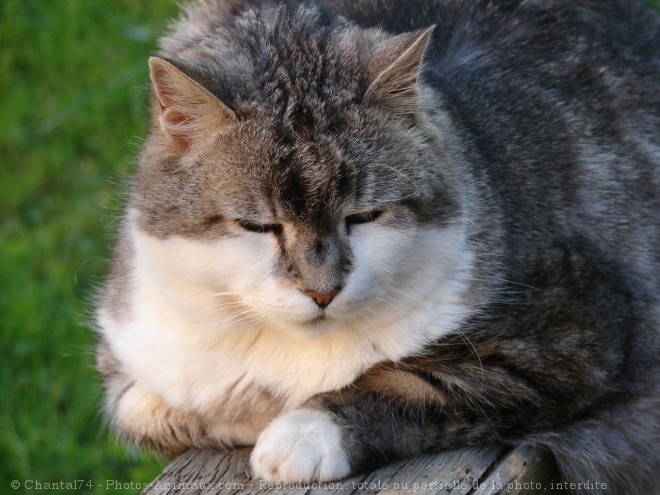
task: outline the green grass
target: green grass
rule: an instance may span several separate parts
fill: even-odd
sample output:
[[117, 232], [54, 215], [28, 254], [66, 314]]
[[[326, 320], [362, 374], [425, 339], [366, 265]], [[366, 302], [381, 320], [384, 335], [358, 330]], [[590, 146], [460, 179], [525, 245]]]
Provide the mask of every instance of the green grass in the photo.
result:
[[[0, 493], [8, 493], [10, 480], [50, 482], [92, 480], [94, 493], [106, 493], [105, 481], [149, 483], [160, 471], [165, 461], [129, 453], [104, 431], [99, 413], [100, 387], [93, 365], [93, 336], [85, 322], [93, 289], [108, 270], [109, 249], [123, 184], [132, 169], [132, 162], [146, 129], [146, 60], [165, 24], [176, 12], [175, 0], [1, 0], [0, 9], [0, 347], [3, 351], [0, 375]], [[84, 489], [58, 493], [85, 493]], [[660, 9], [660, 0], [652, 2]]]
[[107, 271], [109, 251], [120, 194], [146, 126], [147, 56], [155, 50], [155, 40], [177, 9], [173, 0], [146, 1], [124, 0], [3, 0], [0, 4], [0, 272], [0, 347], [4, 354], [0, 370], [0, 493], [8, 493], [11, 480], [53, 482], [81, 479], [104, 485], [106, 480], [150, 482], [161, 469], [164, 461], [131, 455], [106, 433], [100, 414], [100, 387], [93, 365], [93, 336], [86, 324], [93, 289]]

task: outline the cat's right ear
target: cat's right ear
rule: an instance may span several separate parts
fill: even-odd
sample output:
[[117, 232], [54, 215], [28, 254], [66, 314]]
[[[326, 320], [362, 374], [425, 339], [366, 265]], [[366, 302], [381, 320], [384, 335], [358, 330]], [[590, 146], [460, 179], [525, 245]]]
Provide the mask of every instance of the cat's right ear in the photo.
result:
[[421, 107], [421, 98], [418, 80], [422, 67], [424, 54], [435, 25], [426, 29], [400, 34], [381, 44], [374, 53], [368, 68], [369, 76], [372, 81], [365, 95], [366, 101], [384, 106], [394, 113], [406, 114], [415, 112]]
[[151, 57], [149, 60], [150, 76], [160, 105], [161, 113], [159, 120], [161, 130], [178, 152], [185, 152], [195, 140], [202, 139], [214, 131], [235, 121], [236, 117], [234, 112], [198, 83], [182, 72], [171, 63], [159, 57]]

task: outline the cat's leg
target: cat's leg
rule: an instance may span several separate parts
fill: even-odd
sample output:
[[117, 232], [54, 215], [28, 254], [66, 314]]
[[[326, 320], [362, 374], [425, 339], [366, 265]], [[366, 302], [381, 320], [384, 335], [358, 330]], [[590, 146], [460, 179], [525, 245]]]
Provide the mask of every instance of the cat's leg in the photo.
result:
[[298, 481], [328, 481], [343, 478], [355, 471], [346, 445], [343, 425], [329, 411], [313, 407], [302, 407], [289, 412], [275, 419], [261, 434], [251, 456], [251, 463], [254, 474], [259, 478], [275, 481], [293, 482]]
[[114, 398], [109, 398], [110, 402], [107, 406], [113, 427], [119, 434], [130, 442], [168, 456], [178, 455], [193, 446], [213, 446], [201, 417], [194, 413], [170, 408], [160, 396], [145, 391], [137, 383], [133, 382], [127, 384], [122, 392]]
[[282, 404], [270, 394], [261, 390], [251, 390], [252, 401], [245, 407], [229, 407], [226, 398], [222, 398], [201, 411], [174, 407], [162, 397], [143, 386], [123, 370], [121, 364], [112, 352], [107, 342], [103, 339], [97, 344], [96, 363], [103, 381], [105, 410], [111, 428], [123, 439], [138, 446], [169, 456], [177, 455], [192, 447], [215, 449], [224, 449], [234, 446], [254, 445], [258, 434], [273, 416], [282, 409]]
[[[433, 449], [454, 448], [459, 446], [488, 444], [500, 440], [498, 433], [503, 421], [517, 422], [503, 411], [493, 414], [493, 405], [476, 395], [460, 397], [438, 387], [410, 371], [405, 371], [395, 364], [379, 366], [350, 386], [339, 391], [317, 395], [302, 406], [274, 420], [260, 435], [251, 457], [251, 463], [256, 476], [270, 480], [287, 481], [326, 481], [341, 478], [350, 474]], [[504, 380], [503, 387], [514, 386]], [[530, 400], [534, 400], [535, 393], [530, 391]]]
[[145, 390], [121, 370], [120, 364], [113, 355], [107, 344], [102, 341], [97, 347], [97, 367], [101, 374], [105, 393], [105, 410], [111, 426], [122, 438], [136, 445], [145, 447], [168, 456], [179, 454], [193, 446], [217, 446], [209, 434], [202, 418], [193, 412], [182, 411], [172, 408], [159, 396]]

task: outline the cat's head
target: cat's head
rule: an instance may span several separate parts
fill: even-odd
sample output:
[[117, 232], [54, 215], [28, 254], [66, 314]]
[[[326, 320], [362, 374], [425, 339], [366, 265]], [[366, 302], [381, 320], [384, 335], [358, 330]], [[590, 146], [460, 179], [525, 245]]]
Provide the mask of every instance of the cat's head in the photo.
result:
[[362, 30], [344, 21], [323, 24], [316, 13], [303, 9], [292, 11], [276, 9], [267, 14], [249, 13], [170, 57], [150, 59], [151, 77], [155, 92], [152, 132], [142, 155], [131, 201], [139, 231], [155, 242], [165, 267], [206, 291], [226, 294], [221, 300], [237, 313], [300, 331], [322, 331], [344, 321], [390, 310], [403, 312], [442, 289], [438, 284], [449, 283], [463, 249], [459, 195], [439, 132], [430, 121], [420, 79], [424, 53], [433, 29], [390, 36], [379, 30]]

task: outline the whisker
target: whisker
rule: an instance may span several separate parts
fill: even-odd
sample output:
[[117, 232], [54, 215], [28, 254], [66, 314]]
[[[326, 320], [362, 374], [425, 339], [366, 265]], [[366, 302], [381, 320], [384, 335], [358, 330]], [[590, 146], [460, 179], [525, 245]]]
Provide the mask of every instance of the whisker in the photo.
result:
[[230, 303], [226, 303], [221, 305], [218, 305], [206, 310], [202, 309], [194, 313], [194, 316], [198, 318], [210, 315], [237, 308], [245, 308], [244, 304], [240, 302], [234, 302]]
[[243, 311], [234, 315], [229, 315], [224, 318], [210, 322], [201, 323], [194, 326], [214, 326], [219, 325], [230, 322], [234, 324], [240, 323], [244, 321], [248, 320], [253, 317], [257, 317], [265, 318], [265, 315], [262, 315], [256, 311], [251, 309], [247, 309]]
[[232, 296], [237, 296], [241, 294], [237, 292], [228, 291], [223, 292], [212, 292], [200, 294], [192, 297], [183, 301], [185, 304], [199, 300], [215, 297]]

